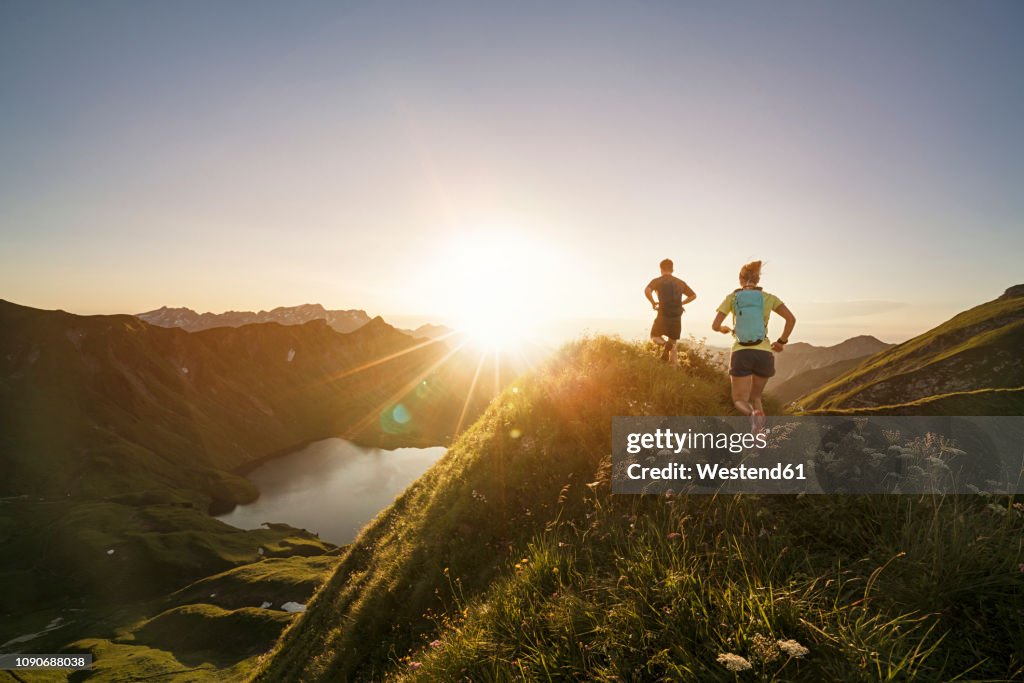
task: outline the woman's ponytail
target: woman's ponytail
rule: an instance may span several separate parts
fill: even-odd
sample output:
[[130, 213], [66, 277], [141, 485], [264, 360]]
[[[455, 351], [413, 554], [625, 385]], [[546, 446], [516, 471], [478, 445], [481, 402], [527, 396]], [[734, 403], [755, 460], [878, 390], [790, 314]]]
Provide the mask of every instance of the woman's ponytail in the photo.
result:
[[751, 284], [756, 285], [759, 283], [762, 265], [762, 261], [758, 260], [746, 264], [742, 267], [739, 273], [739, 280], [741, 285]]

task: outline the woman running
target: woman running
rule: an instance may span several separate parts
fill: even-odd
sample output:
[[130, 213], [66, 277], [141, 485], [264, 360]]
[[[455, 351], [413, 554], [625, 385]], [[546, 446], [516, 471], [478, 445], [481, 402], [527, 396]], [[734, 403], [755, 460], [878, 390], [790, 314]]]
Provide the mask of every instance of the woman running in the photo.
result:
[[[765, 414], [762, 403], [762, 394], [769, 378], [776, 374], [773, 352], [782, 353], [796, 322], [796, 318], [780, 299], [774, 295], [763, 291], [759, 284], [762, 261], [754, 261], [743, 266], [739, 273], [740, 288], [729, 294], [718, 308], [712, 327], [713, 330], [734, 336], [730, 364], [732, 398], [737, 409], [745, 415], [752, 416], [756, 428], [763, 427]], [[786, 320], [782, 335], [774, 343], [768, 340], [767, 325], [772, 310]], [[721, 324], [729, 312], [733, 315], [733, 329]]]

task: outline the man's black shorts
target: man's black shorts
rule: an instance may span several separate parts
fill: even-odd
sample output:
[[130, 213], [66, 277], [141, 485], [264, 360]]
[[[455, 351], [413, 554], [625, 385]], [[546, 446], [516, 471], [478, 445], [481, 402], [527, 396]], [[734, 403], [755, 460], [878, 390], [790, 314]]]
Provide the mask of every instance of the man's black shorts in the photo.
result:
[[775, 373], [775, 360], [774, 355], [771, 351], [756, 349], [742, 349], [731, 352], [730, 369], [730, 375], [737, 377], [745, 377], [753, 374], [763, 378], [772, 377]]
[[681, 316], [669, 317], [658, 315], [655, 320], [652, 326], [650, 335], [651, 337], [664, 336], [674, 341], [678, 341], [681, 334]]

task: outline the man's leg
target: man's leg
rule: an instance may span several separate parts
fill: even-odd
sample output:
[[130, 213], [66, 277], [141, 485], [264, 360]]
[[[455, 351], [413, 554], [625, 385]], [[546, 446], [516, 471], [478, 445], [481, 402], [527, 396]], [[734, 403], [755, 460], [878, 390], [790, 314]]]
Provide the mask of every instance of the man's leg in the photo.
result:
[[750, 402], [753, 376], [749, 375], [740, 377], [734, 376], [731, 377], [732, 385], [732, 398], [735, 406], [743, 415], [750, 415], [754, 409]]
[[754, 410], [763, 411], [762, 396], [765, 386], [770, 378], [756, 375], [752, 375], [752, 382], [750, 394], [750, 403]]
[[681, 334], [681, 317], [673, 317], [675, 318], [666, 319], [664, 331], [668, 340], [663, 355], [663, 359], [674, 365], [677, 361], [677, 344]]

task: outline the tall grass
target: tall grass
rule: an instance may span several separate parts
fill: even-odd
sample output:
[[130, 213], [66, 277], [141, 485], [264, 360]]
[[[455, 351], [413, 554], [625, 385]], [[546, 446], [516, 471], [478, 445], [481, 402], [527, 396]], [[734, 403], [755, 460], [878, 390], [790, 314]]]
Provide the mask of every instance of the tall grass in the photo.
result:
[[[441, 637], [400, 662], [400, 678], [420, 681], [613, 680], [787, 681], [1014, 680], [1023, 675], [1021, 518], [1011, 506], [1001, 514], [975, 501], [953, 498], [772, 498], [744, 497], [655, 499], [609, 495], [605, 481], [590, 494], [584, 525], [568, 519], [535, 538], [511, 566], [509, 575], [480, 598], [461, 604], [440, 626]], [[717, 660], [731, 653], [749, 662], [749, 670], [734, 673]], [[795, 641], [808, 650], [804, 656], [788, 656], [779, 642]]]

